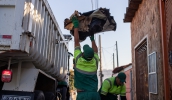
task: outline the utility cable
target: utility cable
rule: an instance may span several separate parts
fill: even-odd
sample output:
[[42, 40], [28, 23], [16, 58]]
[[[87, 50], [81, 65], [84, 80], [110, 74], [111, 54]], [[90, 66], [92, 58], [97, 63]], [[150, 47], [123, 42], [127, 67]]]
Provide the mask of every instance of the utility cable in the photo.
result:
[[104, 66], [111, 64], [113, 62], [113, 58], [112, 57], [114, 56], [111, 56], [111, 58], [108, 63], [105, 63]]
[[105, 51], [111, 55], [113, 54], [109, 52], [105, 49], [104, 48]]

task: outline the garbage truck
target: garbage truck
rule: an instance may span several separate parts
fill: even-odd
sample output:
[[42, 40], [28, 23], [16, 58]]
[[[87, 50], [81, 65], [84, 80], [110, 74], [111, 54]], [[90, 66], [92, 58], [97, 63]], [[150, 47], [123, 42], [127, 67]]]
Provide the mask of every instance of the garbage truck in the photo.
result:
[[0, 100], [57, 100], [61, 98], [60, 96], [66, 96], [58, 93], [58, 89], [57, 83], [62, 81], [67, 82], [68, 74], [67, 76], [68, 70], [69, 56], [67, 40], [68, 42], [71, 38], [70, 35], [63, 35], [56, 20], [50, 7], [47, 0], [0, 0], [0, 70], [1, 74], [0, 89], [1, 87], [0, 96]]

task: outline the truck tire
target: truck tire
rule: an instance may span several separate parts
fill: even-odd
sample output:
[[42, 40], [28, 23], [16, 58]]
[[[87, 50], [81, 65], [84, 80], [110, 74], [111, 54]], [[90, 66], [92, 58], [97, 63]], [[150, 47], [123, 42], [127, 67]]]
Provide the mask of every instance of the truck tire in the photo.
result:
[[54, 100], [55, 98], [55, 97], [54, 93], [50, 92], [44, 92], [45, 98], [45, 100]]
[[34, 100], [45, 100], [45, 97], [43, 92], [38, 90], [37, 89], [34, 93]]

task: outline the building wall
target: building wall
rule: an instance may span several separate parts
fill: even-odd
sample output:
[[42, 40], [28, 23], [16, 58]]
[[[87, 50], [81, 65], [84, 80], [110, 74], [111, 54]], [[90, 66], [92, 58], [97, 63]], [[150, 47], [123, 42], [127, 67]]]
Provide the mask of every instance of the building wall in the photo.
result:
[[[133, 76], [133, 77], [136, 76], [136, 70], [135, 70], [137, 66], [135, 66], [136, 62], [135, 61], [135, 48], [143, 38], [147, 37], [147, 53], [148, 55], [153, 52], [157, 52], [157, 68], [158, 86], [158, 94], [150, 94], [149, 97], [152, 100], [164, 100], [163, 87], [164, 89], [163, 82], [162, 59], [161, 41], [160, 19], [159, 10], [159, 4], [158, 0], [143, 0], [139, 7], [139, 8], [134, 17], [131, 23], [131, 36], [132, 52]], [[134, 100], [136, 100], [136, 81], [134, 77], [133, 79], [133, 85], [132, 85], [134, 96]]]
[[129, 69], [125, 71], [125, 70], [124, 68], [124, 73], [125, 73], [127, 77], [126, 78], [126, 84], [125, 82], [126, 88], [126, 96], [127, 100], [131, 100], [131, 91], [132, 93], [131, 84], [132, 84], [130, 78], [131, 78], [131, 74], [129, 73], [133, 70], [131, 68]]
[[[166, 28], [167, 36], [167, 40], [168, 54], [171, 52], [172, 52], [172, 17], [171, 19], [172, 15], [172, 0], [166, 0], [165, 5], [166, 20]], [[171, 58], [171, 63], [169, 63], [168, 72], [169, 70], [169, 77], [170, 91], [170, 100], [172, 100], [172, 76], [171, 78], [172, 74], [172, 60]]]

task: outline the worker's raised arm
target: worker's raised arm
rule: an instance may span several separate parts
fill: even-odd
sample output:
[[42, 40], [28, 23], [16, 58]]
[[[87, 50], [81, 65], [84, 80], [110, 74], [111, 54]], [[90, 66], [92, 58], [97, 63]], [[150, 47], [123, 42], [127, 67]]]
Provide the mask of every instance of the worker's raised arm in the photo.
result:
[[91, 38], [90, 39], [92, 43], [92, 47], [95, 53], [98, 53], [98, 49], [94, 39], [94, 35], [93, 35], [89, 37]]
[[74, 26], [74, 37], [75, 47], [80, 46], [79, 39], [79, 35], [78, 31], [79, 23], [78, 19], [74, 16], [72, 19], [72, 22]]

